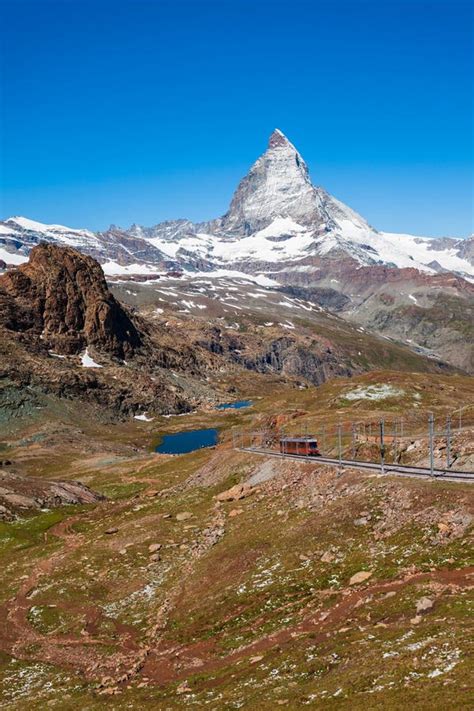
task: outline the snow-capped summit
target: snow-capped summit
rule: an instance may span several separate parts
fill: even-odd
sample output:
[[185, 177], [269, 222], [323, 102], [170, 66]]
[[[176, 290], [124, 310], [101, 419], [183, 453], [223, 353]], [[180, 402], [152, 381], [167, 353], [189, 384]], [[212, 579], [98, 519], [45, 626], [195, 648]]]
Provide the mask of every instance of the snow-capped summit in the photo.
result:
[[373, 228], [365, 219], [325, 190], [312, 184], [307, 165], [299, 152], [280, 129], [275, 129], [270, 136], [267, 148], [251, 167], [236, 189], [228, 211], [224, 216], [206, 223], [196, 224], [184, 219], [166, 222], [150, 227], [134, 224], [129, 230], [112, 227], [101, 233], [72, 229], [58, 225], [44, 225], [22, 217], [10, 218], [0, 224], [0, 258], [9, 263], [26, 258], [30, 248], [40, 241], [49, 241], [74, 246], [98, 259], [109, 273], [123, 273], [123, 269], [152, 272], [176, 268], [205, 270], [236, 269], [250, 273], [265, 270], [270, 263], [281, 272], [303, 268], [320, 269], [322, 259], [329, 268], [329, 261], [336, 265], [341, 258], [354, 266], [388, 266], [400, 268], [410, 267], [429, 274], [451, 271], [463, 276], [474, 276], [472, 240], [441, 239], [384, 233]]
[[270, 137], [268, 147], [271, 148], [275, 148], [279, 146], [291, 146], [294, 150], [294, 147], [285, 135], [279, 128], [275, 128]]
[[307, 165], [298, 151], [279, 129], [275, 129], [270, 138], [267, 150], [257, 160], [250, 169], [249, 173], [242, 179], [233, 197], [229, 210], [219, 222], [218, 229], [226, 234], [240, 236], [247, 235], [267, 227], [275, 217], [290, 218], [300, 224], [311, 225], [315, 230], [324, 220], [321, 210], [321, 199], [310, 180]]

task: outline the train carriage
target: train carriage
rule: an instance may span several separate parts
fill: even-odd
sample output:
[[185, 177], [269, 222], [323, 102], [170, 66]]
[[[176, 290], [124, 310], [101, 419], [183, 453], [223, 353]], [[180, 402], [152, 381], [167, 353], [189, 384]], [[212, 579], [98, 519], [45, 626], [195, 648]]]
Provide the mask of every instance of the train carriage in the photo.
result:
[[321, 456], [318, 446], [318, 442], [316, 438], [306, 436], [308, 437], [285, 437], [280, 439], [280, 452], [283, 454], [288, 454], [304, 456]]

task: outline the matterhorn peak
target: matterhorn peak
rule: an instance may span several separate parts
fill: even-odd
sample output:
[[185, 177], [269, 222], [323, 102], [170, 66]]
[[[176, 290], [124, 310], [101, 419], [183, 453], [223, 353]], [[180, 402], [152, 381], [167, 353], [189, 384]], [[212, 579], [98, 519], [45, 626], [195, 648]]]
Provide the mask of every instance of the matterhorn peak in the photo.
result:
[[267, 150], [254, 163], [246, 177], [242, 179], [234, 195], [228, 213], [222, 218], [221, 229], [226, 233], [246, 235], [265, 228], [277, 217], [290, 218], [300, 224], [310, 224], [315, 226], [323, 221], [319, 213], [320, 199], [311, 183], [307, 166], [297, 150], [280, 129], [275, 129], [271, 134]]
[[292, 145], [283, 132], [279, 128], [275, 128], [270, 137], [269, 141], [268, 148], [276, 148], [282, 146], [292, 146]]

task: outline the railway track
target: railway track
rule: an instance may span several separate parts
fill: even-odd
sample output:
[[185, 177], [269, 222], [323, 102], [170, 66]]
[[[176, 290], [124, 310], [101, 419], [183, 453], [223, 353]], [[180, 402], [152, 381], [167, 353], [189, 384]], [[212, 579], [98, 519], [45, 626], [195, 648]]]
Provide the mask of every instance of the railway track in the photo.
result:
[[[457, 470], [434, 468], [432, 476], [430, 468], [423, 467], [415, 467], [406, 465], [390, 464], [384, 464], [384, 473], [405, 476], [461, 482], [465, 482], [474, 483], [474, 472], [470, 472]], [[381, 471], [382, 467], [378, 463], [344, 459], [337, 459], [322, 457], [309, 457], [305, 455], [284, 454], [277, 451], [254, 447], [239, 447], [239, 451], [245, 451], [268, 456], [272, 456], [287, 459], [308, 461], [309, 460], [313, 463], [329, 464], [335, 466], [351, 466], [363, 469]]]

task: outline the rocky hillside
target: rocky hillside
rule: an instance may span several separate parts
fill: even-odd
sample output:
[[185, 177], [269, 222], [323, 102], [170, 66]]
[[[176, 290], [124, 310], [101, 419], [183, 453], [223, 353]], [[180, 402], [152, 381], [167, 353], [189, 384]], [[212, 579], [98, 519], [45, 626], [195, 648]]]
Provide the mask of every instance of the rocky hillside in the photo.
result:
[[429, 275], [414, 269], [399, 269], [377, 266], [360, 268], [343, 261], [334, 260], [332, 270], [328, 273], [321, 271], [313, 274], [310, 281], [305, 274], [278, 275], [285, 286], [281, 288], [285, 293], [305, 299], [312, 303], [323, 304], [342, 317], [371, 331], [391, 337], [406, 344], [414, 350], [443, 359], [468, 372], [474, 372], [474, 284], [451, 273]]
[[[0, 373], [2, 386], [0, 396], [0, 412], [15, 415], [26, 414], [44, 406], [44, 396], [51, 394], [61, 397], [83, 399], [124, 415], [138, 413], [146, 406], [159, 411], [181, 411], [189, 409], [204, 396], [212, 396], [212, 391], [205, 383], [205, 367], [213, 367], [207, 354], [199, 356], [184, 342], [172, 338], [165, 328], [149, 334], [147, 324], [142, 322], [118, 302], [108, 289], [101, 267], [94, 259], [75, 250], [50, 244], [41, 244], [32, 250], [29, 262], [6, 272], [0, 279]], [[178, 384], [172, 370], [182, 371], [184, 378]]]
[[187, 338], [199, 348], [205, 348], [228, 362], [267, 374], [280, 373], [300, 378], [303, 383], [318, 385], [336, 376], [350, 375], [383, 368], [404, 371], [435, 372], [451, 372], [453, 368], [434, 357], [427, 357], [387, 337], [379, 337], [314, 303], [304, 289], [294, 295], [274, 286], [263, 286], [247, 280], [225, 276], [210, 279], [204, 274], [188, 278], [165, 277], [149, 284], [116, 280], [110, 287], [119, 299], [138, 311], [148, 321], [157, 325], [167, 323], [177, 332], [186, 332]]
[[[418, 355], [386, 339], [377, 338], [304, 301], [293, 300], [272, 289], [251, 290], [241, 283], [242, 295], [238, 298], [228, 282], [215, 281], [208, 295], [199, 282], [184, 287], [182, 303], [176, 302], [179, 287], [174, 286], [150, 289], [149, 285], [115, 285], [119, 300], [109, 291], [100, 264], [74, 249], [45, 244], [33, 248], [29, 263], [7, 271], [0, 279], [0, 416], [6, 422], [14, 417], [31, 416], [48, 405], [48, 396], [85, 401], [107, 415], [149, 417], [159, 413], [184, 412], [201, 406], [209, 407], [226, 397], [225, 393], [239, 382], [243, 385], [257, 373], [297, 387], [318, 385], [333, 377], [348, 376], [382, 367], [411, 371], [450, 372], [446, 364]], [[222, 287], [224, 292], [219, 303], [215, 289]], [[281, 321], [282, 309], [292, 316]], [[139, 289], [143, 299], [134, 299]]]

